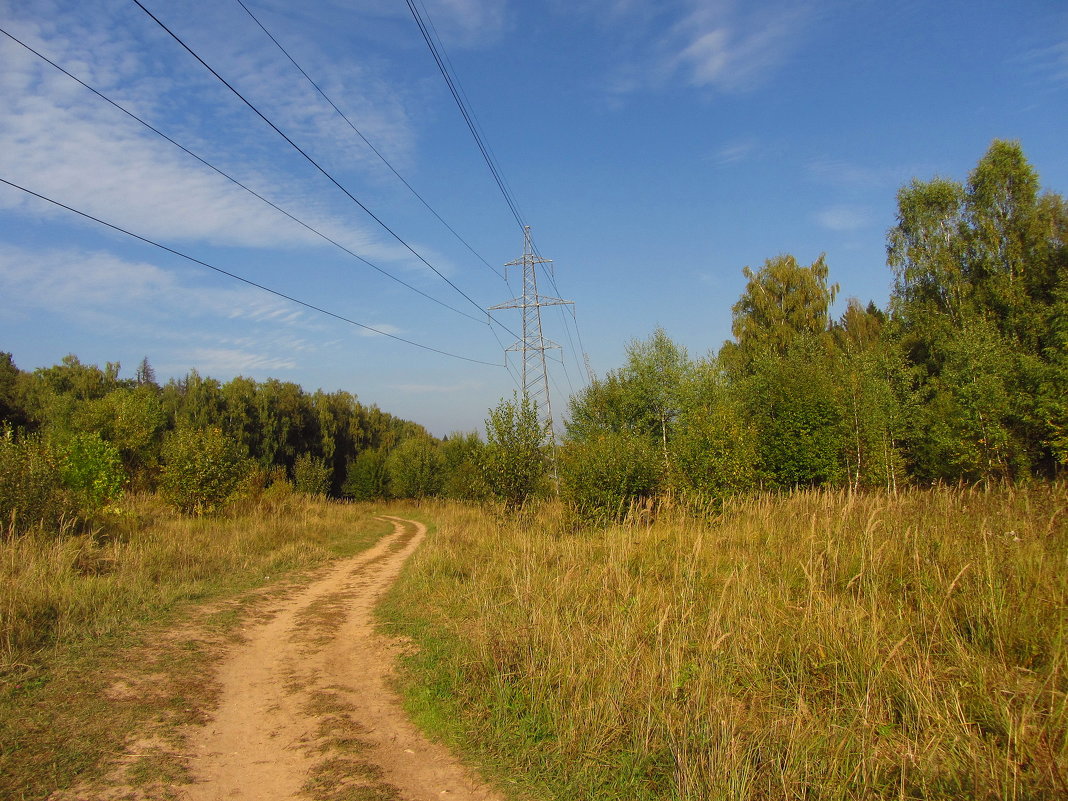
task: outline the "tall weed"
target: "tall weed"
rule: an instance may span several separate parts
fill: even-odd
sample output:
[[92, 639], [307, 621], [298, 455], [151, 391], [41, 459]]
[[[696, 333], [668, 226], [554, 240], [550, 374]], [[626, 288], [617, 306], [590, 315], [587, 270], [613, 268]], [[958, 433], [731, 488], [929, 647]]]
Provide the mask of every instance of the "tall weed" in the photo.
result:
[[1068, 512], [1068, 486], [1061, 484], [990, 490], [934, 489], [891, 496], [812, 491], [787, 496], [761, 495], [727, 501], [717, 519], [704, 523], [663, 505], [657, 522], [578, 530], [558, 507], [508, 523], [475, 509], [448, 505], [430, 513], [440, 526], [416, 555], [392, 596], [385, 615], [420, 646], [407, 662], [408, 697], [413, 710], [452, 741], [516, 776], [534, 796], [566, 799], [961, 798], [1053, 799], [1068, 796]]
[[16, 438], [10, 429], [0, 429], [0, 536], [10, 538], [23, 531], [38, 527], [56, 528], [77, 514], [77, 506], [74, 495], [65, 485], [63, 479], [64, 462], [62, 453], [46, 439], [37, 434], [25, 435]]
[[[107, 529], [90, 537], [70, 527], [62, 531], [42, 530], [0, 541], [0, 799], [87, 797], [58, 791], [100, 775], [143, 729], [197, 722], [213, 692], [210, 669], [219, 652], [210, 632], [160, 637], [160, 628], [193, 618], [203, 601], [224, 598], [217, 619], [239, 621], [249, 612], [243, 602], [264, 595], [256, 588], [274, 583], [290, 571], [315, 567], [333, 556], [350, 555], [372, 544], [391, 527], [372, 518], [368, 507], [330, 503], [293, 492], [287, 483], [278, 481], [257, 493], [248, 490], [226, 517], [182, 518], [155, 496], [127, 495]], [[111, 696], [116, 687], [142, 686], [136, 694]]]
[[335, 553], [346, 553], [369, 544], [387, 526], [372, 519], [365, 508], [335, 504], [269, 488], [255, 502], [247, 500], [233, 508], [233, 516], [185, 519], [150, 495], [128, 496], [108, 529], [85, 535], [74, 530], [43, 530], [0, 542], [0, 680], [6, 672], [47, 664], [57, 650], [81, 642], [88, 642], [120, 632], [142, 620], [153, 619], [185, 602], [213, 595], [224, 588], [239, 589], [291, 569], [311, 567]]

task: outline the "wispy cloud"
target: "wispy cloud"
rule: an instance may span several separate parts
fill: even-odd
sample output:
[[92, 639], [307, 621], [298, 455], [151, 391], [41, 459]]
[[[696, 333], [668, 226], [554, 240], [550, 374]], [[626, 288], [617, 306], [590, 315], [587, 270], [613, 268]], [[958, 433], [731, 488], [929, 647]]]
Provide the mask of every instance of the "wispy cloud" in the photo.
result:
[[389, 334], [396, 335], [402, 334], [404, 329], [394, 325], [386, 323], [369, 323], [368, 326], [376, 330], [360, 329], [359, 334], [365, 337], [377, 337]]
[[32, 251], [0, 244], [0, 295], [8, 301], [0, 308], [0, 316], [11, 320], [40, 319], [43, 314], [93, 330], [139, 343], [174, 374], [194, 366], [203, 372], [225, 375], [243, 372], [297, 369], [299, 357], [334, 347], [338, 343], [318, 344], [315, 339], [319, 324], [293, 305], [250, 288], [195, 285], [187, 277], [146, 262], [128, 261], [104, 252], [71, 250]]
[[882, 189], [901, 185], [917, 175], [926, 174], [932, 170], [917, 165], [907, 166], [874, 166], [860, 164], [846, 160], [827, 157], [815, 159], [806, 164], [806, 172], [815, 182], [840, 187], [866, 189]]
[[747, 139], [728, 143], [720, 147], [711, 157], [711, 161], [718, 166], [725, 166], [742, 162], [750, 158], [757, 151], [757, 144], [755, 140]]
[[427, 0], [426, 7], [437, 31], [441, 35], [446, 46], [460, 46], [465, 47], [497, 40], [509, 25], [508, 4], [495, 0]]
[[1060, 88], [1068, 88], [1068, 15], [1062, 25], [1063, 30], [1058, 40], [1026, 50], [1014, 60], [1022, 65], [1031, 75], [1033, 79], [1045, 86]]
[[809, 16], [801, 7], [781, 4], [754, 10], [740, 10], [730, 2], [700, 6], [675, 27], [672, 36], [677, 50], [669, 64], [694, 86], [707, 87], [733, 92], [750, 90], [761, 84], [798, 49]]
[[129, 261], [105, 252], [70, 249], [58, 250], [32, 250], [0, 245], [0, 294], [9, 299], [8, 310], [44, 310], [71, 318], [88, 315], [96, 319], [101, 315], [130, 319], [147, 315], [163, 320], [182, 321], [198, 317], [212, 317], [222, 320], [241, 318], [253, 322], [267, 323], [274, 326], [305, 324], [306, 313], [283, 300], [270, 297], [252, 288], [197, 287], [182, 281], [177, 274], [146, 262]]
[[[31, 189], [149, 237], [255, 247], [303, 247], [324, 241], [184, 154], [6, 38], [0, 42], [0, 89], [6, 99], [0, 110], [0, 174]], [[168, 40], [151, 50], [100, 15], [63, 13], [66, 4], [58, 3], [48, 23], [39, 22], [40, 10], [24, 20], [13, 7], [11, 28], [25, 41], [227, 171], [351, 249], [377, 261], [410, 261], [410, 254], [368, 223], [343, 222], [339, 209], [348, 217], [352, 204], [324, 181], [294, 181], [288, 170], [301, 159], [213, 79]], [[331, 154], [329, 160], [346, 169], [384, 170], [370, 151], [285, 61], [240, 40], [211, 48], [223, 72], [307, 149]], [[321, 55], [324, 83], [338, 91], [382, 150], [396, 157], [411, 150], [413, 134], [402, 104], [372, 73], [352, 62], [329, 62]], [[0, 195], [0, 207], [40, 217], [67, 214], [9, 192]], [[231, 29], [261, 35], [257, 28], [201, 24], [195, 28], [221, 40]], [[78, 31], [63, 29], [63, 19], [78, 17]]]
[[835, 232], [844, 232], [858, 230], [870, 226], [872, 218], [870, 210], [865, 207], [852, 205], [837, 205], [823, 209], [814, 215], [815, 222], [822, 227]]
[[751, 91], [763, 85], [805, 45], [808, 31], [816, 15], [812, 4], [791, 0], [781, 0], [768, 4], [747, 4], [738, 0], [671, 0], [657, 5], [617, 0], [606, 7], [604, 3], [580, 2], [564, 13], [592, 16], [597, 8], [596, 21], [601, 26], [609, 26], [620, 34], [619, 54], [614, 73], [605, 81], [609, 92], [617, 96], [681, 81], [693, 87], [733, 93]]
[[271, 356], [246, 350], [231, 348], [194, 348], [188, 355], [191, 365], [195, 365], [197, 370], [210, 375], [227, 375], [268, 370], [291, 370], [299, 366], [293, 358]]

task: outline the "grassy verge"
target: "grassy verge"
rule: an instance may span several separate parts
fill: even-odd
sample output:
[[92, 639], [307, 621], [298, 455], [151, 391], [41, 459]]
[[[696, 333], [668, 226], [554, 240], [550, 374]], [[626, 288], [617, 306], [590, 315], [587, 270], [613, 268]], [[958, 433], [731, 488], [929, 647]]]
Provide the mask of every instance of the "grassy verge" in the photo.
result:
[[134, 745], [124, 778], [135, 784], [157, 784], [153, 797], [165, 798], [179, 768], [168, 749], [179, 725], [198, 721], [215, 696], [209, 669], [256, 604], [266, 594], [286, 591], [287, 577], [367, 548], [392, 527], [373, 518], [370, 507], [338, 505], [294, 495], [272, 497], [236, 510], [228, 517], [193, 519], [176, 517], [150, 497], [131, 497], [106, 536], [27, 536], [0, 541], [0, 799], [40, 799], [87, 781], [99, 780], [115, 756], [131, 749], [129, 739], [135, 732], [147, 739]]
[[410, 562], [382, 613], [395, 629], [416, 641], [404, 677], [409, 706], [425, 726], [514, 783], [518, 794], [534, 798], [580, 799], [941, 798], [1058, 799], [1068, 796], [1068, 485], [1058, 484], [992, 491], [940, 489], [889, 496], [815, 492], [735, 501], [715, 521], [699, 522], [669, 510], [653, 524], [576, 531], [556, 508], [510, 522], [467, 507], [443, 506], [431, 512], [439, 528]]

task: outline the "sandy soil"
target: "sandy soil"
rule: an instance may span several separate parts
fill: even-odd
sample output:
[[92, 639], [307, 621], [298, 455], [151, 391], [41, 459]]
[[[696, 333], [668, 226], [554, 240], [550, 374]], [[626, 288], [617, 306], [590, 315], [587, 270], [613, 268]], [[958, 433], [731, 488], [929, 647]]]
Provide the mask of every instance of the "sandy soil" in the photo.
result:
[[194, 783], [170, 788], [177, 797], [189, 801], [323, 799], [327, 801], [457, 799], [497, 799], [441, 747], [428, 741], [407, 719], [388, 681], [399, 645], [374, 632], [371, 610], [425, 535], [423, 524], [390, 517], [395, 530], [369, 551], [339, 563], [308, 586], [282, 600], [267, 619], [243, 631], [243, 641], [223, 663], [216, 678], [221, 687], [221, 701], [207, 724], [189, 729], [187, 759]]

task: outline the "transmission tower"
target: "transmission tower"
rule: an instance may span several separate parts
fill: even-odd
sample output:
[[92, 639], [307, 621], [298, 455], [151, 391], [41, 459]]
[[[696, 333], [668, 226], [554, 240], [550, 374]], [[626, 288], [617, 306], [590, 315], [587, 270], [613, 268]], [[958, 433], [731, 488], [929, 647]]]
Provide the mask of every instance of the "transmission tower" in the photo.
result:
[[542, 296], [538, 292], [536, 267], [540, 264], [551, 264], [551, 260], [536, 255], [532, 244], [530, 226], [524, 226], [524, 252], [522, 258], [508, 263], [504, 267], [522, 266], [523, 276], [523, 293], [521, 297], [490, 307], [489, 311], [515, 308], [522, 309], [522, 338], [506, 350], [521, 353], [522, 369], [521, 383], [524, 394], [533, 401], [544, 424], [550, 443], [555, 446], [555, 439], [545, 350], [561, 347], [543, 337], [540, 309], [545, 306], [563, 305], [574, 303], [559, 298]]

